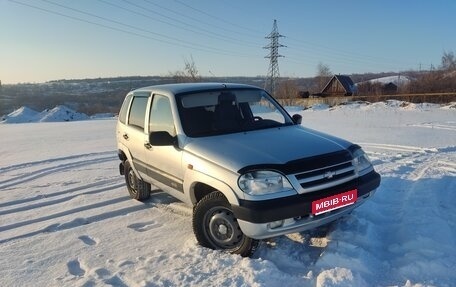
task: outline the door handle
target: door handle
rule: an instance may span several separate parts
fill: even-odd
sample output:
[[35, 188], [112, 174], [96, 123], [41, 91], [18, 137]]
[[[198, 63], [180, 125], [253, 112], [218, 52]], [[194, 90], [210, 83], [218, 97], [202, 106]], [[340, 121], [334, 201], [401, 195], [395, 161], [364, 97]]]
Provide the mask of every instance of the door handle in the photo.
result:
[[152, 148], [152, 146], [149, 142], [145, 142], [144, 144], [145, 148], [150, 149]]
[[124, 139], [127, 140], [129, 139], [129, 137], [127, 133], [124, 133], [123, 136]]

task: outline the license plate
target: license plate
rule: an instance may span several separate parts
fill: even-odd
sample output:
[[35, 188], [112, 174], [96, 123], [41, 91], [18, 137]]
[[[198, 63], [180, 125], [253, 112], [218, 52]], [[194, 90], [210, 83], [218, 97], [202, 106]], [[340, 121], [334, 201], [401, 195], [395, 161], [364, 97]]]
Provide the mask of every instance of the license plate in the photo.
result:
[[357, 188], [343, 193], [338, 194], [328, 197], [317, 200], [312, 202], [312, 214], [317, 215], [337, 209], [350, 205], [355, 203], [357, 199]]

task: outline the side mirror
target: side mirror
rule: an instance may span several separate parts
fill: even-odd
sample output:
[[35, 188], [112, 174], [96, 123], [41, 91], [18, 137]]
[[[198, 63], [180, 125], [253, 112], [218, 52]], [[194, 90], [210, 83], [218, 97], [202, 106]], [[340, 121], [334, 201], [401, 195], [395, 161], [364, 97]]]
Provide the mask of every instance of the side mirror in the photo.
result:
[[294, 123], [298, 125], [300, 125], [302, 122], [302, 116], [298, 114], [294, 114], [292, 117]]
[[175, 145], [176, 143], [176, 137], [171, 136], [168, 132], [164, 131], [156, 131], [158, 132], [153, 132], [149, 134], [149, 143], [153, 146], [168, 146]]

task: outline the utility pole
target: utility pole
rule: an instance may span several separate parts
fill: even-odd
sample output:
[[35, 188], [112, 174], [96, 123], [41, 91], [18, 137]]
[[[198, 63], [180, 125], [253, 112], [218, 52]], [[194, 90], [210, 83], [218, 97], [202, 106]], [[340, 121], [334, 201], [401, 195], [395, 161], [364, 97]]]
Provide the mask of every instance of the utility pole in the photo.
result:
[[272, 32], [265, 38], [270, 40], [270, 44], [262, 48], [269, 49], [269, 54], [265, 58], [270, 58], [270, 63], [268, 71], [267, 78], [265, 84], [265, 89], [270, 92], [272, 96], [275, 96], [276, 86], [278, 83], [278, 79], [280, 75], [279, 72], [278, 58], [285, 56], [280, 55], [278, 51], [279, 47], [287, 47], [280, 44], [278, 39], [285, 36], [279, 34], [277, 26], [277, 20], [274, 20]]

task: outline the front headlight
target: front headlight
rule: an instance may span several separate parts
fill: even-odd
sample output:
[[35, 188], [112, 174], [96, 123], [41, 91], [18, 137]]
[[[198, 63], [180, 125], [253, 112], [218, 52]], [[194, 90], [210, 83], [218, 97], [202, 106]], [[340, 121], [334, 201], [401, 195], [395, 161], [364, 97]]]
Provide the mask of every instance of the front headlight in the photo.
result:
[[238, 183], [241, 190], [250, 195], [263, 195], [285, 191], [293, 189], [290, 183], [284, 176], [279, 173], [272, 171], [253, 171], [240, 176]]
[[365, 152], [361, 149], [357, 149], [353, 154], [354, 158], [353, 163], [354, 161], [354, 165], [357, 170], [359, 175], [362, 175], [367, 173], [373, 169], [373, 167], [370, 160]]

